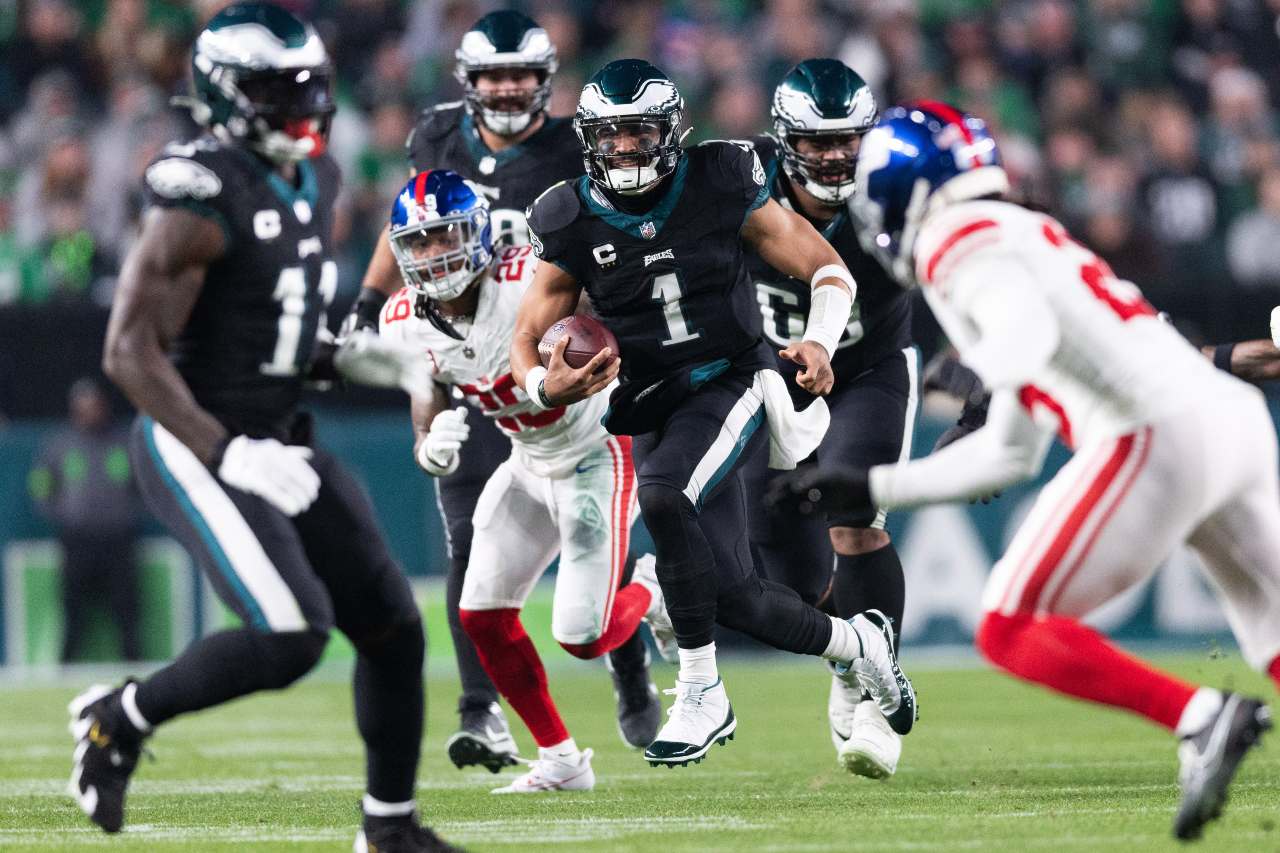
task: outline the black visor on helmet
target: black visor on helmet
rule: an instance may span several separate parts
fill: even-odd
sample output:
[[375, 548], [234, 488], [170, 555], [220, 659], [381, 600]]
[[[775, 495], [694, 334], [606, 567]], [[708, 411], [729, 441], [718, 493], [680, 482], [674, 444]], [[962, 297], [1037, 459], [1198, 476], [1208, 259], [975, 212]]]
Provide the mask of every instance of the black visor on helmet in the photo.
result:
[[235, 84], [253, 106], [254, 114], [276, 127], [281, 127], [285, 122], [309, 118], [326, 118], [335, 111], [332, 87], [332, 73], [328, 67], [277, 69], [258, 72], [241, 72]]

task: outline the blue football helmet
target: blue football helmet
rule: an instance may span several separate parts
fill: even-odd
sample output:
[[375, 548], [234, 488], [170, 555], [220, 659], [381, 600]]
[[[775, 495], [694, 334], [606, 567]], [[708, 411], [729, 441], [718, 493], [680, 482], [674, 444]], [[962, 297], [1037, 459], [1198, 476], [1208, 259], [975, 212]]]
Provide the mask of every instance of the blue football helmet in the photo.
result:
[[407, 286], [431, 300], [449, 301], [458, 297], [484, 272], [493, 256], [488, 203], [479, 188], [453, 171], [438, 169], [418, 173], [405, 185], [392, 206], [389, 237], [391, 247]]
[[862, 245], [904, 287], [916, 285], [912, 258], [915, 239], [924, 216], [950, 203], [1005, 193], [1010, 188], [995, 142], [982, 120], [943, 103], [929, 101], [894, 107], [885, 112], [876, 126], [864, 137], [859, 152], [854, 194], [850, 202]]

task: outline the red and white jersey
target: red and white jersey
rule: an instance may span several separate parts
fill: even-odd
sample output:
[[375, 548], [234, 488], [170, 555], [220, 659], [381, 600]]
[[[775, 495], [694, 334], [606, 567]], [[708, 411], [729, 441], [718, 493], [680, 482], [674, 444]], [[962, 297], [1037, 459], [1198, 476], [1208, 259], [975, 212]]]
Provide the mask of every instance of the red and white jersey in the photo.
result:
[[520, 300], [532, 281], [538, 261], [529, 244], [501, 249], [478, 285], [479, 299], [474, 318], [454, 321], [452, 326], [465, 337], [458, 341], [414, 314], [417, 293], [405, 287], [385, 304], [380, 317], [380, 334], [398, 341], [422, 347], [437, 382], [453, 387], [495, 422], [512, 439], [516, 457], [536, 475], [550, 477], [567, 476], [584, 456], [604, 443], [609, 435], [599, 423], [608, 405], [608, 392], [602, 392], [576, 404], [543, 410], [534, 405], [513, 378], [509, 362], [509, 352]]
[[[1237, 381], [1217, 370], [1170, 325], [1162, 321], [1134, 284], [1116, 278], [1105, 261], [1072, 239], [1057, 220], [1004, 201], [974, 201], [955, 204], [925, 218], [915, 246], [916, 275], [936, 316], [961, 355], [991, 388], [1006, 387], [1017, 391], [1019, 399], [1036, 420], [1052, 417], [1063, 440], [1070, 448], [1124, 434], [1151, 420], [1195, 406], [1210, 392]], [[982, 343], [982, 312], [999, 311], [997, 291], [1011, 286], [1037, 288], [1056, 321], [1056, 344], [1054, 325], [1029, 316], [1018, 328], [1019, 347], [1010, 350], [1008, 341]]]

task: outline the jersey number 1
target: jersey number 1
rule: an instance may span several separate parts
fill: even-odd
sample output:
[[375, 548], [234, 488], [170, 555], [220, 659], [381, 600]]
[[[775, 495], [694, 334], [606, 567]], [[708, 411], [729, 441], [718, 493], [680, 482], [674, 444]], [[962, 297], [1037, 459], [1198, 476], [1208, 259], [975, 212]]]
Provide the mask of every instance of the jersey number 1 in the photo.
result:
[[679, 301], [683, 293], [683, 288], [676, 273], [664, 273], [655, 277], [652, 282], [652, 299], [662, 305], [669, 337], [661, 342], [663, 347], [672, 346], [701, 338], [701, 331], [690, 331]]
[[[307, 306], [307, 283], [305, 270], [302, 266], [284, 267], [279, 275], [272, 298], [281, 305], [281, 312], [277, 325], [277, 337], [272, 360], [261, 365], [260, 369], [263, 374], [273, 376], [295, 376], [302, 366], [298, 364], [304, 317]], [[325, 309], [331, 303], [336, 293], [337, 277], [337, 267], [333, 261], [325, 261], [321, 266], [319, 290]], [[325, 323], [323, 307], [318, 323]]]

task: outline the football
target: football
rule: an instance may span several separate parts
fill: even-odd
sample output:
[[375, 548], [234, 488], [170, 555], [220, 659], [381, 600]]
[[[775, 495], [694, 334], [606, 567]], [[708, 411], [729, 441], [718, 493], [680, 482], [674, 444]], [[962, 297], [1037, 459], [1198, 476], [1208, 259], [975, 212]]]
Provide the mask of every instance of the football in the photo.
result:
[[617, 356], [618, 344], [613, 334], [597, 320], [585, 315], [571, 315], [552, 324], [543, 336], [538, 347], [540, 358], [543, 366], [548, 366], [554, 348], [561, 337], [568, 335], [570, 340], [564, 352], [564, 358], [567, 364], [574, 368], [582, 368], [599, 352], [607, 346]]

